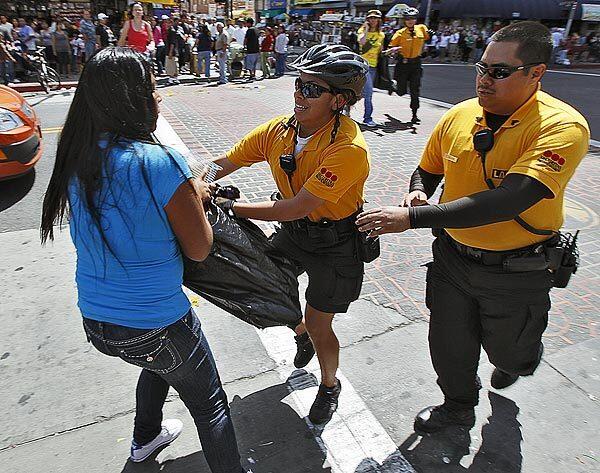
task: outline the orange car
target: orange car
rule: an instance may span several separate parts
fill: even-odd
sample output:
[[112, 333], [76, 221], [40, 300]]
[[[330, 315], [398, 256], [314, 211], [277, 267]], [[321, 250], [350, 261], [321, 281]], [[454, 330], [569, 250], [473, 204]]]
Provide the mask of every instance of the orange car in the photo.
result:
[[35, 164], [40, 158], [42, 154], [42, 139], [40, 123], [34, 110], [18, 92], [8, 87], [0, 85], [0, 180], [18, 177], [32, 170]]

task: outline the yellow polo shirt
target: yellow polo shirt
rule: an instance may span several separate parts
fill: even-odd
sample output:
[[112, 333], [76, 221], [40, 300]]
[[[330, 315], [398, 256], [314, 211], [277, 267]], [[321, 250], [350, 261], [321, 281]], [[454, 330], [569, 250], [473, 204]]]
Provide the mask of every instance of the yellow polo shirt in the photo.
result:
[[[529, 176], [541, 182], [552, 192], [553, 196], [542, 200], [521, 214], [522, 218], [535, 228], [558, 231], [562, 226], [564, 217], [563, 205], [565, 189], [581, 160], [588, 152], [590, 136], [588, 124], [582, 115], [572, 107], [539, 89], [531, 98], [512, 115], [494, 135], [494, 148], [486, 155], [486, 172], [497, 187], [507, 174], [515, 173]], [[420, 164], [421, 168], [431, 173], [444, 175], [444, 189], [440, 202], [444, 203], [488, 189], [484, 177], [481, 159], [473, 145], [473, 134], [482, 129], [487, 128], [483, 109], [475, 98], [458, 104], [449, 110], [436, 126], [424, 150]], [[446, 230], [456, 241], [472, 247], [497, 251], [520, 248], [546, 240], [547, 236], [533, 234], [524, 229], [515, 220], [470, 228]]]
[[361, 52], [361, 56], [369, 63], [370, 67], [377, 67], [380, 53], [382, 49], [385, 38], [385, 34], [381, 31], [377, 32], [370, 32], [364, 33], [364, 29], [362, 26], [358, 31], [359, 39], [362, 35], [366, 35], [366, 42], [363, 46], [359, 44]]
[[414, 25], [414, 35], [412, 35], [409, 29], [405, 27], [397, 31], [393, 36], [388, 47], [396, 47], [400, 46], [401, 48], [400, 52], [404, 58], [410, 59], [419, 57], [422, 53], [425, 42], [430, 39], [427, 26], [420, 24]]
[[357, 124], [347, 116], [341, 115], [339, 129], [334, 143], [330, 144], [331, 134], [334, 124], [333, 119], [314, 134], [303, 149], [296, 157], [297, 170], [292, 174], [291, 185], [286, 173], [281, 169], [279, 159], [281, 155], [294, 153], [294, 129], [285, 126], [289, 119], [290, 115], [278, 117], [256, 128], [248, 134], [229, 151], [226, 156], [231, 162], [239, 166], [248, 166], [263, 161], [268, 162], [278, 189], [284, 199], [291, 199], [303, 188], [326, 202], [308, 215], [309, 219], [316, 222], [322, 219], [338, 220], [348, 217], [357, 211], [364, 204], [364, 185], [370, 171], [370, 160], [368, 146]]

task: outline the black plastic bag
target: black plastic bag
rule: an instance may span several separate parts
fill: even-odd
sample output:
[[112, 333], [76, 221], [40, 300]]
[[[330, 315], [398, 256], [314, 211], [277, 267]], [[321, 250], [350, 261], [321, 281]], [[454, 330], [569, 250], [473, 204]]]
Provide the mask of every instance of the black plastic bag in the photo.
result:
[[389, 59], [387, 55], [380, 54], [378, 61], [376, 77], [374, 83], [374, 88], [388, 91], [393, 87], [393, 83], [390, 76], [389, 71]]
[[293, 329], [301, 322], [302, 316], [299, 300], [297, 274], [294, 264], [289, 260], [275, 251], [263, 231], [249, 220], [229, 216], [212, 202], [207, 212], [208, 219], [213, 229], [213, 246], [209, 255], [203, 262], [195, 262], [184, 257], [184, 285], [198, 295], [242, 320], [259, 328], [275, 326], [288, 326]]

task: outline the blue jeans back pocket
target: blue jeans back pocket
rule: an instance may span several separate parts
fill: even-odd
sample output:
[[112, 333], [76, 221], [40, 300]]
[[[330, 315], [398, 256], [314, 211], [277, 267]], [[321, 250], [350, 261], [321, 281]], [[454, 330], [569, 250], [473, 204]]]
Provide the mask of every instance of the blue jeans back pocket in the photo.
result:
[[182, 363], [182, 359], [177, 349], [169, 337], [167, 328], [157, 331], [152, 331], [145, 336], [123, 341], [107, 341], [107, 344], [117, 351], [117, 355], [125, 361], [136, 366], [161, 374], [170, 373], [179, 367]]

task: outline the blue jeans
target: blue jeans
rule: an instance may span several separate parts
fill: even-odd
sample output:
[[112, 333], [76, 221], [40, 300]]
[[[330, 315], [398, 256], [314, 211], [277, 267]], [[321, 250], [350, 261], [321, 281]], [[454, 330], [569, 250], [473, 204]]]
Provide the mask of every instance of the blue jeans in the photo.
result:
[[95, 53], [96, 49], [96, 42], [94, 41], [90, 41], [85, 43], [85, 61], [87, 62], [92, 56]]
[[12, 83], [14, 80], [14, 65], [12, 61], [0, 61], [0, 83], [7, 85], [8, 83]]
[[363, 120], [364, 122], [372, 120], [373, 107], [372, 103], [372, 99], [374, 83], [377, 71], [376, 67], [370, 67], [366, 78], [366, 82], [363, 90], [364, 104], [364, 116]]
[[217, 60], [219, 67], [219, 72], [220, 76], [219, 83], [224, 84], [228, 83], [227, 76], [227, 53], [224, 51], [217, 51]]
[[251, 75], [254, 76], [256, 69], [259, 57], [259, 53], [248, 53], [245, 58], [245, 68], [250, 71]]
[[198, 74], [200, 75], [203, 68], [202, 62], [204, 61], [205, 64], [204, 69], [206, 78], [210, 78], [210, 67], [211, 55], [211, 51], [200, 51], [197, 53], [198, 59]]
[[83, 318], [83, 324], [89, 341], [102, 353], [120, 358], [126, 362], [142, 368], [136, 390], [136, 414], [134, 424], [134, 441], [140, 445], [147, 444], [161, 432], [162, 410], [170, 385], [175, 389], [193, 417], [205, 457], [213, 473], [243, 473], [233, 425], [231, 419], [227, 398], [222, 386], [213, 357], [197, 316], [191, 309], [183, 318], [169, 326], [155, 329], [136, 329]]
[[275, 53], [276, 61], [276, 76], [280, 76], [284, 75], [285, 69], [286, 54], [280, 53]]
[[156, 49], [155, 58], [155, 62], [157, 66], [158, 74], [162, 75], [164, 71], [165, 62], [166, 48], [163, 44], [163, 46], [157, 46]]

